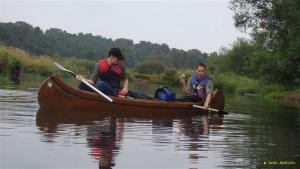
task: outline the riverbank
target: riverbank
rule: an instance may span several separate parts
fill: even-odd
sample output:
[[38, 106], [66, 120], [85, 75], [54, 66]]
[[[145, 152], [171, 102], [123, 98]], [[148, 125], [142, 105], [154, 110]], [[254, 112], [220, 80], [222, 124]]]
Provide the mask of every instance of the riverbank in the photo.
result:
[[275, 98], [285, 102], [291, 102], [300, 103], [300, 93], [294, 93], [296, 94], [291, 94], [283, 96], [276, 96]]
[[272, 95], [271, 93], [270, 97], [277, 99], [281, 101], [291, 103], [295, 103], [299, 105], [300, 108], [300, 88], [297, 89], [293, 91], [289, 91], [280, 93], [275, 93]]
[[[61, 72], [53, 65], [52, 61], [57, 61], [66, 67], [66, 68], [83, 75], [89, 77], [94, 68], [94, 61], [84, 60], [85, 59], [65, 58], [54, 56], [32, 56], [22, 50], [15, 48], [3, 46], [0, 46], [0, 82], [3, 84], [19, 83], [24, 77], [31, 77], [27, 79], [45, 79], [55, 73], [60, 73], [65, 76], [68, 76]], [[220, 89], [224, 94], [231, 95], [244, 95], [267, 98], [278, 99], [282, 101], [295, 102], [299, 102], [300, 88], [289, 88], [273, 83], [238, 75], [231, 73], [222, 73], [214, 74], [207, 72], [214, 78], [214, 87]], [[184, 74], [189, 78], [194, 71], [195, 70], [176, 70], [171, 68], [167, 68], [161, 74], [140, 74], [135, 71], [135, 69], [127, 69], [129, 81], [136, 83], [149, 83], [163, 85], [168, 85], [173, 88], [178, 88], [178, 83], [177, 79], [179, 75]]]

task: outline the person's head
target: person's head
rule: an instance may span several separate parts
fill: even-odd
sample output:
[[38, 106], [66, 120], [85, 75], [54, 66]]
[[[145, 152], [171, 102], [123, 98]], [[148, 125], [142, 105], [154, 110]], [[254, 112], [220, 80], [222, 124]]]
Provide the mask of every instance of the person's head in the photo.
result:
[[202, 63], [199, 63], [197, 66], [197, 74], [200, 79], [202, 79], [206, 74], [206, 65]]
[[108, 53], [108, 57], [111, 58], [114, 63], [120, 60], [124, 60], [125, 59], [121, 52], [122, 51], [118, 48], [112, 48]]

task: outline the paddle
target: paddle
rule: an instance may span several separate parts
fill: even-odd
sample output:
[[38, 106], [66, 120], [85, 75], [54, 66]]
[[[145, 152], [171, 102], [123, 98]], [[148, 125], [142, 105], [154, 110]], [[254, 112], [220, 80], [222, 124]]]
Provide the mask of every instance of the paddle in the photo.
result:
[[[102, 92], [93, 86], [83, 79], [80, 81], [82, 82], [92, 89], [108, 101], [112, 103], [113, 103], [113, 100]], [[53, 62], [54, 65], [60, 69], [67, 72], [72, 75], [72, 76], [76, 78], [77, 76], [75, 73], [63, 67], [63, 66], [56, 62]]]
[[[226, 114], [225, 115], [230, 113], [226, 112], [216, 109], [212, 108], [208, 108], [208, 110], [222, 114]], [[205, 107], [197, 105], [193, 105], [193, 107], [205, 110]]]

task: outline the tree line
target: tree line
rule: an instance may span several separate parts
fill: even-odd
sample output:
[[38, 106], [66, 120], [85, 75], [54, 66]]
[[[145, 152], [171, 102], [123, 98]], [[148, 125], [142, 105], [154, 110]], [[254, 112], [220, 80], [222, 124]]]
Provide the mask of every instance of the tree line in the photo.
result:
[[178, 69], [185, 69], [194, 68], [198, 62], [202, 62], [207, 63], [208, 54], [195, 49], [186, 51], [173, 48], [171, 50], [167, 44], [158, 44], [145, 41], [141, 41], [138, 43], [134, 44], [133, 40], [121, 38], [114, 40], [97, 35], [79, 33], [77, 34], [72, 34], [57, 28], [52, 28], [45, 31], [41, 30], [39, 27], [35, 27], [25, 22], [20, 21], [13, 23], [0, 23], [0, 42], [10, 46], [20, 48], [33, 55], [47, 55], [52, 56], [71, 57], [92, 60], [96, 60], [107, 55], [107, 52], [113, 47], [119, 47], [123, 52], [126, 58], [126, 63], [129, 68], [131, 68], [144, 61], [156, 60], [162, 62], [168, 66]]

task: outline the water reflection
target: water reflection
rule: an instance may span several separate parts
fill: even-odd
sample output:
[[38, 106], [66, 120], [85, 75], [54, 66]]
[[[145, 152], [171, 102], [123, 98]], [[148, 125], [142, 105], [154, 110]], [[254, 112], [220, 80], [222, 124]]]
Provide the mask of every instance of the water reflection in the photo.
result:
[[[118, 161], [116, 161], [117, 156], [122, 153], [122, 146], [124, 146], [124, 141], [129, 140], [133, 137], [136, 142], [139, 140], [148, 140], [156, 147], [175, 145], [175, 150], [170, 151], [181, 151], [188, 152], [188, 157], [186, 157], [192, 161], [205, 156], [200, 155], [200, 151], [208, 151], [208, 137], [211, 126], [216, 130], [221, 129], [216, 127], [223, 124], [223, 117], [217, 115], [209, 117], [207, 116], [193, 115], [183, 116], [165, 115], [161, 116], [143, 115], [136, 115], [119, 113], [119, 114], [102, 113], [70, 112], [47, 112], [39, 110], [37, 114], [36, 123], [41, 133], [46, 139], [42, 139], [47, 142], [55, 142], [56, 137], [63, 137], [69, 134], [70, 131], [77, 131], [76, 136], [86, 137], [86, 144], [90, 149], [89, 154], [92, 159], [96, 160], [100, 168], [112, 168], [117, 165]], [[128, 161], [130, 158], [130, 154], [126, 154]], [[151, 133], [147, 134], [147, 129], [150, 129]], [[152, 145], [147, 147], [151, 149]]]
[[[127, 168], [224, 168], [299, 168], [300, 150], [299, 144], [300, 136], [300, 108], [259, 100], [255, 98], [239, 97], [226, 99], [229, 106], [226, 110], [232, 112], [224, 118], [220, 117], [211, 117], [195, 115], [186, 116], [166, 115], [144, 115], [138, 112], [134, 115], [126, 114], [97, 113], [93, 114], [85, 112], [54, 112], [46, 113], [38, 110], [36, 89], [24, 91], [0, 89], [0, 133], [1, 151], [0, 168], [75, 168]], [[297, 163], [294, 165], [265, 165], [264, 162], [277, 162], [286, 160]]]
[[110, 168], [114, 166], [115, 166], [114, 158], [120, 150], [120, 143], [121, 143], [124, 131], [124, 123], [123, 119], [117, 119], [113, 117], [107, 117], [102, 120], [98, 121], [93, 125], [91, 125], [87, 126], [88, 136], [87, 134], [88, 145], [91, 149], [90, 155], [99, 162], [99, 168]]

